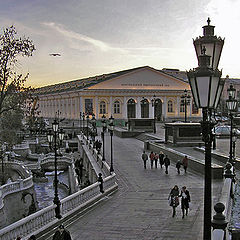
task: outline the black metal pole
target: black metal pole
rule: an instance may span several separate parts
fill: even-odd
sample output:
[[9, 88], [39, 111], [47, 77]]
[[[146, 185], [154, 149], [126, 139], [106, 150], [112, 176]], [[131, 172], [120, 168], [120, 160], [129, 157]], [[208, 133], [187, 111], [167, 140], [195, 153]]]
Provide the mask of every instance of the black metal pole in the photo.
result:
[[230, 111], [230, 125], [231, 123], [230, 128], [230, 147], [229, 158], [229, 162], [232, 163], [233, 161], [233, 156], [232, 152], [233, 148], [232, 145], [233, 131], [233, 115]]
[[211, 148], [212, 134], [211, 132], [212, 128], [210, 120], [208, 118], [208, 110], [207, 108], [203, 108], [203, 114], [202, 129], [203, 139], [205, 143], [205, 174], [204, 195], [204, 234], [203, 239], [206, 240], [211, 240], [211, 216], [212, 206], [211, 208], [212, 201], [211, 180], [212, 176], [211, 175]]
[[60, 219], [62, 217], [60, 213], [60, 205], [61, 205], [58, 195], [58, 186], [57, 169], [57, 132], [54, 131], [54, 146], [55, 158], [54, 165], [55, 169], [54, 186], [55, 191], [53, 203], [56, 204], [55, 213], [56, 218]]
[[89, 121], [87, 116], [87, 140], [89, 140], [88, 133], [88, 123]]
[[104, 127], [102, 130], [101, 136], [102, 135], [103, 146], [102, 144], [103, 149], [102, 152], [103, 150], [102, 163], [102, 168], [103, 166], [103, 161], [105, 161], [105, 147], [104, 134]]
[[5, 184], [4, 171], [4, 158], [3, 153], [1, 153], [2, 163], [2, 185]]
[[111, 142], [111, 159], [110, 170], [110, 174], [114, 171], [113, 166], [113, 145], [112, 141], [113, 135], [113, 130], [110, 130]]
[[185, 111], [185, 124], [187, 121], [187, 100], [185, 95], [184, 97]]

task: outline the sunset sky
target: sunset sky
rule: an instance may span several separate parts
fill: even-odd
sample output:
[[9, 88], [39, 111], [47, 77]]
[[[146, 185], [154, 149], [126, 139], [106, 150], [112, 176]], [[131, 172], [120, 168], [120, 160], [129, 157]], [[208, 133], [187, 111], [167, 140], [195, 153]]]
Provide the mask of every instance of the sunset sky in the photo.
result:
[[[187, 70], [198, 66], [193, 45], [192, 39], [202, 34], [202, 26], [206, 25], [207, 18], [211, 17], [211, 24], [215, 26], [215, 35], [225, 38], [225, 44], [219, 66], [223, 71], [223, 76], [228, 75], [232, 78], [240, 78], [240, 66], [239, 62], [240, 50], [239, 38], [240, 14], [240, 0], [116, 0], [0, 0], [1, 5], [0, 14], [1, 30], [5, 27], [13, 25], [17, 28], [19, 35], [24, 35], [32, 39], [36, 47], [33, 57], [20, 60], [17, 66], [17, 72], [30, 73], [28, 84], [35, 87], [43, 86], [122, 70], [147, 65], [157, 69], [168, 68], [177, 68], [181, 70]], [[60, 57], [49, 56], [52, 53], [60, 53]]]

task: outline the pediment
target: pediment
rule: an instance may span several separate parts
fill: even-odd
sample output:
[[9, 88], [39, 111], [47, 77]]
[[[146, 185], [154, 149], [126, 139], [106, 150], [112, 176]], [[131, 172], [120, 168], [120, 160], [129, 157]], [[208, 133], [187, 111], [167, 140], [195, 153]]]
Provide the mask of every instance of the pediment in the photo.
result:
[[189, 84], [179, 79], [149, 67], [144, 67], [139, 69], [138, 69], [122, 75], [114, 77], [108, 80], [101, 82], [90, 87], [87, 89], [135, 89], [133, 90], [140, 89], [138, 90], [144, 89], [149, 90], [153, 89], [158, 90], [179, 90], [190, 89]]

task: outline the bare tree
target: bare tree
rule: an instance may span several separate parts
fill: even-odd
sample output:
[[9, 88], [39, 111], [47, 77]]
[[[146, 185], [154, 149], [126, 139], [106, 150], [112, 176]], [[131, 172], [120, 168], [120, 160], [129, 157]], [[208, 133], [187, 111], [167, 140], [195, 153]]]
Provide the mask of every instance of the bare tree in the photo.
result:
[[21, 108], [28, 96], [29, 90], [32, 88], [24, 86], [29, 74], [26, 74], [24, 77], [22, 74], [18, 74], [15, 70], [16, 65], [20, 56], [25, 57], [30, 57], [35, 49], [35, 47], [30, 39], [26, 37], [19, 37], [17, 34], [16, 27], [12, 26], [4, 29], [2, 34], [0, 34], [0, 117], [4, 112]]

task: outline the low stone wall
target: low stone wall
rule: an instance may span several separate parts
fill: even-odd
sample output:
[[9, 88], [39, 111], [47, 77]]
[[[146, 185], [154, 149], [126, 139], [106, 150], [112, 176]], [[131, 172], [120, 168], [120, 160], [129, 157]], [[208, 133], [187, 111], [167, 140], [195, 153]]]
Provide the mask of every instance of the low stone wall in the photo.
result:
[[142, 133], [144, 133], [144, 131], [129, 131], [122, 128], [117, 128], [117, 126], [114, 130], [114, 134], [119, 137], [122, 138], [130, 138], [140, 135]]
[[[173, 149], [169, 148], [164, 145], [157, 144], [153, 142], [149, 141], [150, 142], [144, 142], [144, 149], [156, 152], [163, 151], [170, 159], [172, 161], [175, 163], [179, 160], [184, 159], [182, 158], [186, 155]], [[202, 174], [204, 174], [204, 167], [205, 167], [204, 163], [197, 159], [190, 156], [188, 156], [189, 160], [189, 162], [188, 167]], [[212, 163], [212, 178], [215, 179], [222, 179], [223, 177], [223, 167], [219, 165], [215, 164]]]

